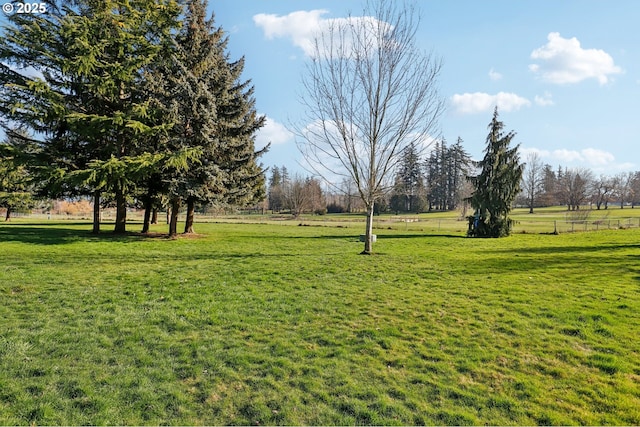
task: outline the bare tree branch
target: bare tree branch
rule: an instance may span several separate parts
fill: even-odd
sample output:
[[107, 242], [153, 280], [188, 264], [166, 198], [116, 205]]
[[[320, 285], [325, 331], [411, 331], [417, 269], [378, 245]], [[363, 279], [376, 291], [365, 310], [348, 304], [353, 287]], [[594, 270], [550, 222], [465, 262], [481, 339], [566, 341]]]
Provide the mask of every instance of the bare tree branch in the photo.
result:
[[436, 133], [438, 121], [444, 109], [444, 102], [438, 91], [437, 84], [442, 65], [440, 59], [429, 53], [422, 52], [415, 44], [415, 37], [419, 23], [419, 15], [413, 5], [375, 0], [366, 4], [363, 18], [349, 17], [343, 20], [336, 20], [315, 38], [315, 48], [303, 79], [304, 91], [300, 101], [306, 112], [303, 125], [294, 126], [298, 145], [309, 169], [329, 182], [337, 185], [335, 178], [341, 177], [353, 180], [368, 212], [368, 219], [364, 253], [371, 253], [372, 218], [374, 205], [392, 185], [392, 173], [404, 148], [413, 143], [422, 150], [427, 148], [425, 143]]

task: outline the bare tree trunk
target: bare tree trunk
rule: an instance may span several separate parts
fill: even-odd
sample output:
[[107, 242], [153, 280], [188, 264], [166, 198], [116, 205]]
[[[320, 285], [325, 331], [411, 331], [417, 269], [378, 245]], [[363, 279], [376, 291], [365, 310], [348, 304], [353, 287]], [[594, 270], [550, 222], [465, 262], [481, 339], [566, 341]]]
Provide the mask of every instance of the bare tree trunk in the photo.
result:
[[12, 208], [8, 207], [7, 208], [5, 219], [5, 223], [6, 222], [10, 221], [11, 215], [11, 209]]
[[151, 224], [158, 224], [158, 209], [157, 207], [153, 207], [152, 211]]
[[372, 254], [373, 224], [374, 209], [374, 205], [372, 202], [367, 208], [366, 232], [365, 233], [365, 244], [364, 251], [360, 254], [367, 255]]
[[180, 199], [176, 197], [171, 200], [171, 212], [169, 226], [169, 235], [174, 238], [177, 234], [177, 230], [178, 214], [180, 207]]
[[115, 191], [116, 203], [116, 218], [114, 230], [115, 233], [122, 233], [126, 232], [126, 199], [125, 195], [121, 186], [117, 186]]
[[[333, 24], [314, 39], [312, 60], [303, 78], [304, 94], [299, 98], [307, 116], [296, 126], [297, 142], [306, 164], [315, 174], [331, 181], [336, 174], [352, 182], [367, 210], [368, 222], [364, 253], [371, 253], [373, 203], [369, 206], [371, 196], [379, 197], [391, 186], [391, 176], [405, 149], [412, 144], [419, 144], [419, 157], [424, 153], [424, 135], [433, 134], [446, 103], [437, 90], [437, 82], [441, 69], [441, 61], [418, 48], [415, 39], [419, 22], [417, 10], [411, 6], [398, 6], [397, 2], [373, 0], [366, 3], [365, 15], [373, 17], [365, 24], [359, 24], [349, 19]], [[319, 124], [311, 127], [307, 124], [311, 122]]]
[[147, 197], [145, 203], [144, 221], [143, 224], [142, 233], [148, 233], [150, 228], [152, 205], [151, 207], [152, 202], [150, 197]]
[[100, 204], [101, 192], [97, 190], [94, 193], [93, 216], [93, 223], [92, 234], [100, 234], [100, 220], [101, 206]]
[[184, 234], [191, 234], [195, 233], [193, 225], [194, 224], [195, 202], [194, 198], [187, 198], [187, 209], [185, 225]]

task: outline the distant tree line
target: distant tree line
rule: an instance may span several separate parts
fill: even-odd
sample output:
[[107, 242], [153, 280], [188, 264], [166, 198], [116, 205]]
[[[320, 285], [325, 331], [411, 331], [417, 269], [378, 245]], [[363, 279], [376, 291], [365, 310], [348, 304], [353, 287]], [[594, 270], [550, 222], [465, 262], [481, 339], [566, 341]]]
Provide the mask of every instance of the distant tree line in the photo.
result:
[[[395, 172], [394, 183], [387, 194], [376, 203], [375, 211], [400, 214], [439, 211], [461, 210], [461, 216], [466, 216], [474, 190], [473, 179], [481, 172], [482, 162], [472, 160], [459, 137], [454, 145], [449, 146], [444, 138], [434, 142], [426, 156], [420, 159], [417, 147], [412, 143], [403, 151]], [[512, 167], [521, 172], [521, 179], [513, 205], [528, 208], [533, 213], [535, 208], [551, 206], [566, 206], [568, 210], [578, 210], [586, 207], [592, 209], [607, 209], [613, 205], [633, 208], [640, 203], [640, 171], [597, 176], [590, 169], [584, 168], [553, 167], [542, 162], [538, 154], [531, 153]], [[336, 186], [323, 185], [319, 179], [299, 176], [290, 177], [286, 166], [272, 168], [268, 186], [267, 209], [277, 212], [290, 212], [295, 215], [303, 213], [340, 213], [363, 212], [365, 208], [359, 199], [354, 183], [346, 179]], [[494, 126], [501, 125], [496, 116]]]
[[193, 232], [194, 211], [199, 205], [250, 204], [264, 197], [265, 185], [264, 171], [257, 161], [263, 152], [254, 149], [254, 134], [264, 123], [264, 117], [257, 115], [251, 82], [241, 80], [245, 60], [231, 60], [227, 52], [227, 36], [206, 17], [207, 0], [57, 0], [48, 2], [46, 14], [12, 14], [1, 31], [0, 50], [0, 123], [8, 137], [0, 145], [0, 205], [5, 207], [7, 220], [12, 211], [31, 207], [35, 198], [68, 198], [89, 197], [93, 200], [94, 232], [100, 232], [100, 209], [112, 204], [116, 211], [114, 232], [125, 232], [128, 207], [142, 207], [145, 211], [143, 232], [147, 231], [161, 205], [171, 210], [169, 233], [177, 234], [177, 213], [184, 207], [188, 213], [184, 233]]
[[275, 212], [287, 211], [296, 217], [304, 213], [327, 214], [327, 204], [325, 196], [321, 183], [318, 179], [311, 177], [303, 177], [298, 174], [290, 177], [285, 165], [280, 168], [276, 166], [271, 169], [269, 181], [268, 200], [268, 207]]
[[525, 169], [522, 186], [523, 190], [517, 201], [517, 205], [526, 206], [532, 214], [535, 208], [540, 207], [564, 205], [569, 210], [578, 210], [584, 207], [598, 210], [607, 209], [614, 204], [622, 208], [629, 206], [633, 208], [640, 203], [640, 171], [630, 172], [622, 172], [614, 175], [596, 174], [588, 168], [571, 168], [559, 166], [555, 168], [548, 164], [543, 164], [536, 153], [530, 153], [525, 160]]
[[[442, 211], [458, 209], [470, 194], [471, 188], [466, 178], [471, 172], [474, 164], [462, 145], [460, 138], [455, 145], [449, 147], [444, 139], [435, 143], [429, 155], [425, 159], [419, 156], [419, 150], [415, 144], [409, 144], [401, 154], [395, 174], [392, 188], [376, 202], [375, 212], [416, 213], [431, 211]], [[362, 212], [365, 208], [359, 197], [355, 183], [348, 179], [344, 179], [339, 183], [323, 187], [320, 179], [298, 176], [290, 177], [287, 167], [272, 167], [268, 187], [268, 209], [276, 212], [289, 211], [294, 214], [307, 213], [341, 213]], [[295, 203], [297, 193], [306, 194], [300, 198], [304, 203]]]

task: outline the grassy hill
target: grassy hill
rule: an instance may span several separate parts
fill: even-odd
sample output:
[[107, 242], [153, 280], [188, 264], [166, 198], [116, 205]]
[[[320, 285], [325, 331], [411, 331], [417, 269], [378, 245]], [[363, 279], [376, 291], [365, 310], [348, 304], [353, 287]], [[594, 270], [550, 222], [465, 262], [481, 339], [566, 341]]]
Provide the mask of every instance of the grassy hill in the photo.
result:
[[359, 226], [321, 220], [299, 228], [300, 220], [254, 224], [198, 224], [199, 237], [170, 240], [161, 237], [89, 235], [87, 223], [21, 222], [0, 225], [0, 424], [629, 424], [640, 425], [640, 232], [637, 228], [554, 235], [518, 234], [506, 239], [463, 239], [465, 228], [426, 227], [427, 222], [380, 223], [375, 256], [360, 257]]

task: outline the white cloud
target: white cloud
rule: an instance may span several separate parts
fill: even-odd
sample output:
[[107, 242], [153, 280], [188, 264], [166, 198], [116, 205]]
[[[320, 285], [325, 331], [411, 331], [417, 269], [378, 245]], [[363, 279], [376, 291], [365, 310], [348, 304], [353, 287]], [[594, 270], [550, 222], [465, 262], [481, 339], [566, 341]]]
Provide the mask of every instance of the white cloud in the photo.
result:
[[581, 150], [557, 149], [552, 151], [535, 148], [522, 147], [520, 151], [523, 158], [529, 153], [536, 153], [548, 162], [564, 164], [582, 164], [590, 167], [615, 166], [615, 156], [611, 153], [600, 149], [592, 148], [586, 148]]
[[502, 79], [503, 77], [503, 75], [501, 73], [497, 72], [492, 68], [491, 68], [488, 75], [489, 75], [489, 78], [493, 81], [497, 81]]
[[536, 154], [541, 158], [545, 158], [549, 157], [551, 153], [547, 150], [543, 150], [536, 148], [521, 147], [519, 150], [521, 159], [527, 158], [528, 154]]
[[602, 166], [610, 164], [615, 162], [615, 158], [613, 154], [602, 150], [592, 148], [588, 148], [581, 151], [582, 156], [587, 163], [594, 166]]
[[587, 148], [579, 150], [565, 149], [558, 149], [551, 151], [537, 148], [521, 147], [519, 151], [521, 160], [524, 161], [529, 153], [537, 153], [544, 162], [548, 164], [564, 167], [585, 167], [595, 172], [610, 174], [617, 171], [628, 171], [637, 170], [637, 165], [631, 162], [616, 162], [615, 156], [611, 153], [607, 151], [595, 148]]
[[562, 162], [569, 162], [567, 163], [575, 162], [579, 162], [584, 160], [582, 156], [578, 151], [574, 150], [560, 149], [552, 151], [551, 155], [552, 159]]
[[[312, 57], [316, 54], [315, 40], [327, 32], [333, 27], [340, 27], [348, 24], [354, 28], [364, 27], [372, 36], [372, 41], [378, 36], [377, 31], [381, 29], [389, 32], [393, 27], [389, 24], [379, 21], [373, 17], [360, 17], [338, 18], [333, 19], [323, 18], [329, 11], [319, 9], [308, 11], [296, 11], [284, 16], [272, 14], [260, 14], [254, 15], [253, 20], [256, 26], [261, 27], [267, 39], [282, 38], [290, 38], [294, 45], [302, 49], [307, 56]], [[348, 33], [346, 34], [342, 48], [347, 52], [351, 49], [352, 43], [348, 39]]]
[[534, 99], [535, 104], [542, 107], [546, 106], [550, 106], [554, 105], [554, 101], [553, 101], [551, 93], [545, 91], [545, 92], [542, 96], [536, 95]]
[[622, 68], [615, 65], [612, 57], [604, 51], [599, 49], [582, 49], [578, 38], [563, 39], [558, 32], [550, 32], [548, 36], [548, 44], [534, 50], [531, 54], [531, 58], [540, 62], [529, 66], [530, 70], [536, 74], [540, 74], [543, 80], [557, 84], [564, 84], [577, 83], [587, 79], [594, 78], [602, 85], [608, 83], [611, 75], [622, 73]]
[[325, 10], [313, 10], [311, 11], [299, 11], [293, 12], [285, 16], [280, 16], [273, 14], [258, 14], [253, 17], [254, 23], [262, 29], [267, 39], [281, 38], [286, 37], [290, 38], [295, 46], [299, 47], [309, 56], [313, 55], [314, 48], [313, 41], [315, 36], [321, 29], [322, 15], [329, 12]]
[[516, 111], [523, 107], [527, 107], [532, 104], [529, 100], [513, 93], [500, 92], [494, 95], [480, 92], [473, 93], [455, 94], [451, 99], [453, 105], [458, 113], [465, 114], [472, 114], [491, 111], [497, 106], [501, 111], [505, 112]]
[[256, 133], [256, 146], [261, 148], [270, 143], [274, 145], [279, 145], [284, 144], [293, 140], [293, 133], [288, 130], [284, 125], [268, 117], [266, 117], [265, 125]]

